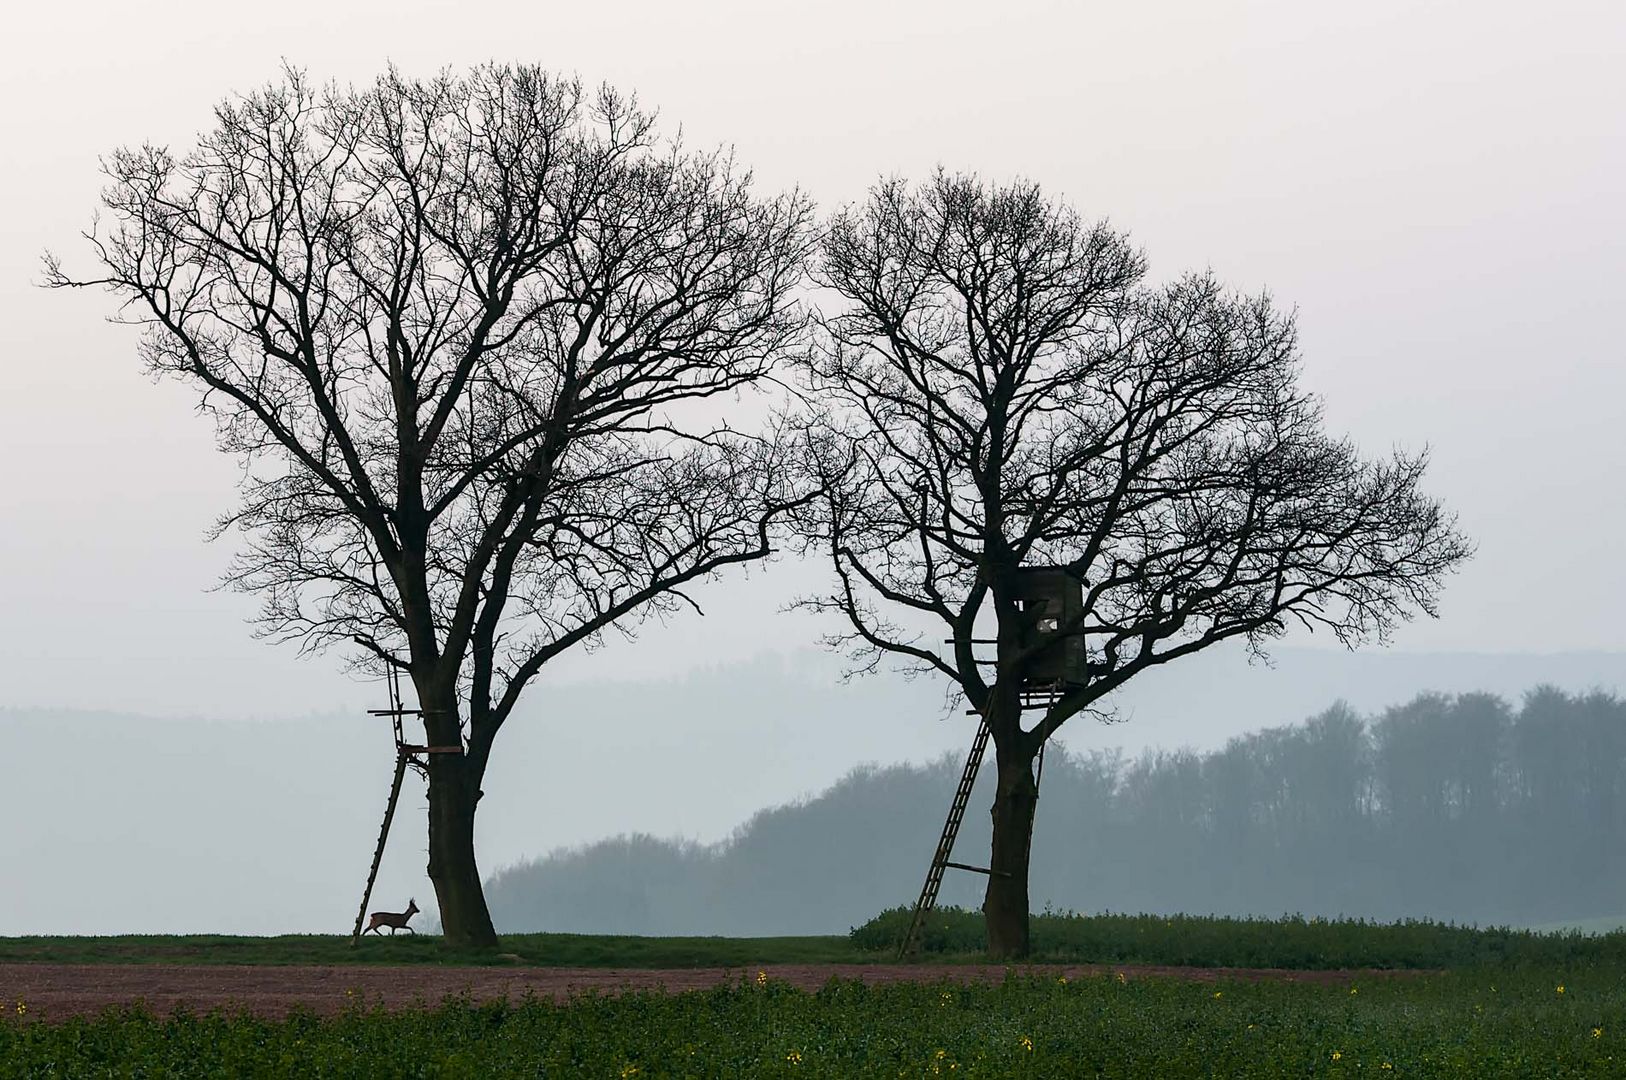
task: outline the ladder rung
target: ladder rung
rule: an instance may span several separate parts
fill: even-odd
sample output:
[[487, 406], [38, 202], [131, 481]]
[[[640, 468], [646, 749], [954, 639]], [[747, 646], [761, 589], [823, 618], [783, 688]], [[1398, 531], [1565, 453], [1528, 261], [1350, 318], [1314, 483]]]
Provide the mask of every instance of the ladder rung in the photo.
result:
[[945, 861], [940, 865], [948, 867], [999, 877], [1012, 877], [1010, 873], [967, 864]]

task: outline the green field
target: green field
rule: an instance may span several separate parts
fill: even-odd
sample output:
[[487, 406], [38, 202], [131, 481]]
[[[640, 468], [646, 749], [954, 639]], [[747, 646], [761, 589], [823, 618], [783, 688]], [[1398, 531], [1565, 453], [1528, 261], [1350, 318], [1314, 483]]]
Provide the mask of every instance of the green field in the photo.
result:
[[[1034, 959], [1086, 963], [1318, 969], [1389, 968], [1395, 973], [1334, 974], [1317, 981], [1125, 977], [1112, 971], [1068, 981], [1014, 971], [1002, 985], [901, 984], [875, 987], [836, 981], [814, 994], [752, 976], [718, 990], [483, 1004], [451, 999], [434, 1008], [391, 1013], [358, 1009], [330, 1019], [301, 1014], [280, 1022], [228, 1015], [154, 1017], [130, 1010], [59, 1023], [35, 1023], [24, 1002], [0, 1002], [0, 1078], [44, 1076], [681, 1076], [1388, 1077], [1626, 1077], [1626, 934], [1541, 933], [1414, 922], [1387, 925], [1310, 919], [1240, 920], [1178, 916], [1036, 916]], [[337, 936], [0, 938], [0, 962], [495, 963], [639, 967], [732, 966], [890, 960], [902, 912], [893, 910], [843, 936], [746, 939], [509, 935], [501, 956], [450, 951], [434, 936], [366, 940], [358, 950]], [[932, 962], [980, 960], [975, 914], [948, 910], [934, 922], [921, 958]]]
[[832, 984], [814, 994], [748, 978], [736, 987], [668, 996], [655, 994], [480, 1006], [453, 1000], [434, 1010], [390, 1014], [359, 1011], [325, 1020], [303, 1015], [279, 1022], [220, 1016], [156, 1019], [131, 1012], [49, 1026], [14, 1017], [0, 1021], [0, 1077], [64, 1076], [465, 1077], [505, 1076], [618, 1077], [1187, 1077], [1602, 1077], [1626, 1074], [1626, 983], [1619, 968], [1574, 971], [1550, 968], [1376, 977], [1331, 986], [1277, 982], [1199, 982], [1104, 975], [1067, 982], [1013, 978], [998, 986]]
[[[1301, 918], [1243, 919], [1192, 916], [1043, 914], [1033, 917], [1033, 961], [1053, 963], [1154, 964], [1205, 967], [1257, 967], [1314, 970], [1353, 968], [1438, 969], [1472, 966], [1626, 964], [1626, 931], [1588, 934], [1572, 928], [1549, 932], [1463, 926], [1421, 920], [1392, 923]], [[563, 934], [505, 934], [499, 953], [455, 949], [434, 935], [367, 936], [354, 948], [347, 937], [315, 935], [260, 937], [218, 935], [0, 938], [0, 963], [454, 964], [656, 968], [746, 967], [751, 965], [890, 962], [911, 914], [902, 908], [885, 912], [845, 935], [759, 938], [602, 936]], [[933, 913], [917, 959], [934, 963], [984, 963], [981, 915], [951, 908]]]
[[[1568, 926], [1547, 932], [1501, 927], [1476, 927], [1421, 920], [1384, 923], [1355, 919], [1328, 919], [1287, 916], [1273, 919], [1107, 913], [1097, 915], [1045, 914], [1032, 917], [1033, 960], [1065, 963], [1132, 963], [1211, 967], [1259, 967], [1316, 970], [1348, 968], [1427, 969], [1540, 964], [1561, 965], [1617, 964], [1626, 969], [1626, 932], [1587, 933]], [[923, 938], [923, 958], [953, 960], [976, 954], [983, 941], [983, 922], [978, 912], [950, 908], [935, 912]], [[876, 955], [884, 954], [902, 936], [912, 914], [908, 909], [885, 911], [848, 935], [854, 944]]]
[[427, 935], [367, 936], [353, 948], [348, 937], [318, 935], [246, 936], [206, 935], [152, 935], [0, 938], [0, 963], [72, 963], [375, 964], [534, 965], [539, 966], [668, 968], [759, 965], [774, 963], [864, 963], [875, 958], [855, 947], [846, 936], [750, 938], [601, 936], [560, 934], [505, 934], [498, 953], [455, 949], [436, 936]]

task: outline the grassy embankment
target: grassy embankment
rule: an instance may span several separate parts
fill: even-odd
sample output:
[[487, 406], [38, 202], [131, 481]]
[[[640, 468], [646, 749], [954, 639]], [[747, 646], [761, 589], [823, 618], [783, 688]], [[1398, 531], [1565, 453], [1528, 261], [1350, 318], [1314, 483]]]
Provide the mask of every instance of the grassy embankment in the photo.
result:
[[[1429, 969], [1519, 965], [1619, 964], [1626, 969], [1626, 931], [1592, 935], [1578, 930], [1543, 932], [1502, 927], [1474, 927], [1420, 920], [1385, 923], [1354, 919], [1326, 919], [1289, 916], [1274, 919], [1195, 916], [1045, 914], [1034, 917], [1032, 927], [1033, 959], [1038, 962], [1152, 964], [1210, 967], [1249, 967], [1323, 970], [1348, 968]], [[983, 944], [982, 918], [977, 912], [949, 908], [935, 913], [923, 937], [922, 958], [958, 959], [974, 954]], [[877, 954], [900, 939], [909, 921], [910, 911], [899, 907], [880, 914], [848, 935], [855, 945]]]
[[[1621, 964], [1626, 969], [1626, 931], [1598, 935], [1468, 927], [1424, 921], [1383, 924], [1356, 920], [1248, 919], [1185, 916], [1045, 914], [1033, 918], [1034, 961], [1064, 963], [1147, 964], [1211, 967], [1444, 969], [1476, 966]], [[273, 937], [207, 936], [35, 937], [0, 938], [0, 962], [319, 964], [513, 964], [582, 967], [745, 967], [775, 964], [860, 963], [889, 962], [910, 915], [902, 908], [885, 912], [844, 936], [756, 938], [603, 936], [558, 934], [505, 935], [500, 954], [459, 950], [432, 936], [365, 937], [357, 948], [340, 936], [292, 935]], [[952, 963], [983, 962], [981, 918], [976, 912], [949, 909], [935, 913], [923, 942], [921, 960]]]
[[855, 948], [845, 936], [756, 938], [604, 936], [559, 934], [504, 934], [500, 953], [458, 949], [434, 935], [367, 936], [354, 948], [347, 937], [321, 935], [241, 936], [211, 935], [141, 935], [86, 937], [0, 937], [0, 963], [174, 963], [351, 965], [356, 964], [534, 965], [568, 967], [623, 967], [646, 968], [735, 967], [779, 963], [863, 963], [873, 958]]

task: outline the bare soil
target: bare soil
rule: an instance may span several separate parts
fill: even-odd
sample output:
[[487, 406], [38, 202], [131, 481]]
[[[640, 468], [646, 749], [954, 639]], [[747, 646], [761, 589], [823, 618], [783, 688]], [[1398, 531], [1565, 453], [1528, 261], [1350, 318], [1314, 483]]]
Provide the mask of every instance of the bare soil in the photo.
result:
[[558, 1000], [585, 993], [611, 994], [643, 990], [679, 992], [757, 980], [761, 971], [771, 980], [815, 990], [834, 978], [878, 984], [902, 981], [998, 982], [1010, 971], [1048, 978], [1117, 975], [1207, 981], [1264, 979], [1338, 985], [1356, 980], [1418, 973], [1364, 970], [1322, 971], [1122, 965], [1024, 965], [1019, 967], [950, 965], [771, 965], [761, 968], [622, 969], [599, 968], [373, 966], [0, 964], [0, 1002], [11, 1017], [21, 1001], [25, 1018], [52, 1021], [97, 1014], [109, 1007], [140, 1004], [160, 1017], [182, 1007], [199, 1014], [217, 1010], [278, 1019], [297, 1009], [329, 1016], [351, 1007], [432, 1008], [449, 995], [466, 995], [477, 1001], [530, 996]]

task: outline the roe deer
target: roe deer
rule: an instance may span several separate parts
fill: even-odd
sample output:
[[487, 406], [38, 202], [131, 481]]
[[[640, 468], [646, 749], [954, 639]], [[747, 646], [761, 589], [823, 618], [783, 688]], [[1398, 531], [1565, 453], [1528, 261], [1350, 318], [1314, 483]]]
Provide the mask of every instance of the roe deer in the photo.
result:
[[415, 931], [408, 925], [410, 918], [419, 911], [414, 899], [411, 899], [407, 911], [399, 913], [381, 912], [370, 913], [368, 926], [364, 932], [379, 932], [379, 927], [386, 926], [391, 927], [392, 937], [398, 929], [405, 929], [415, 935]]

